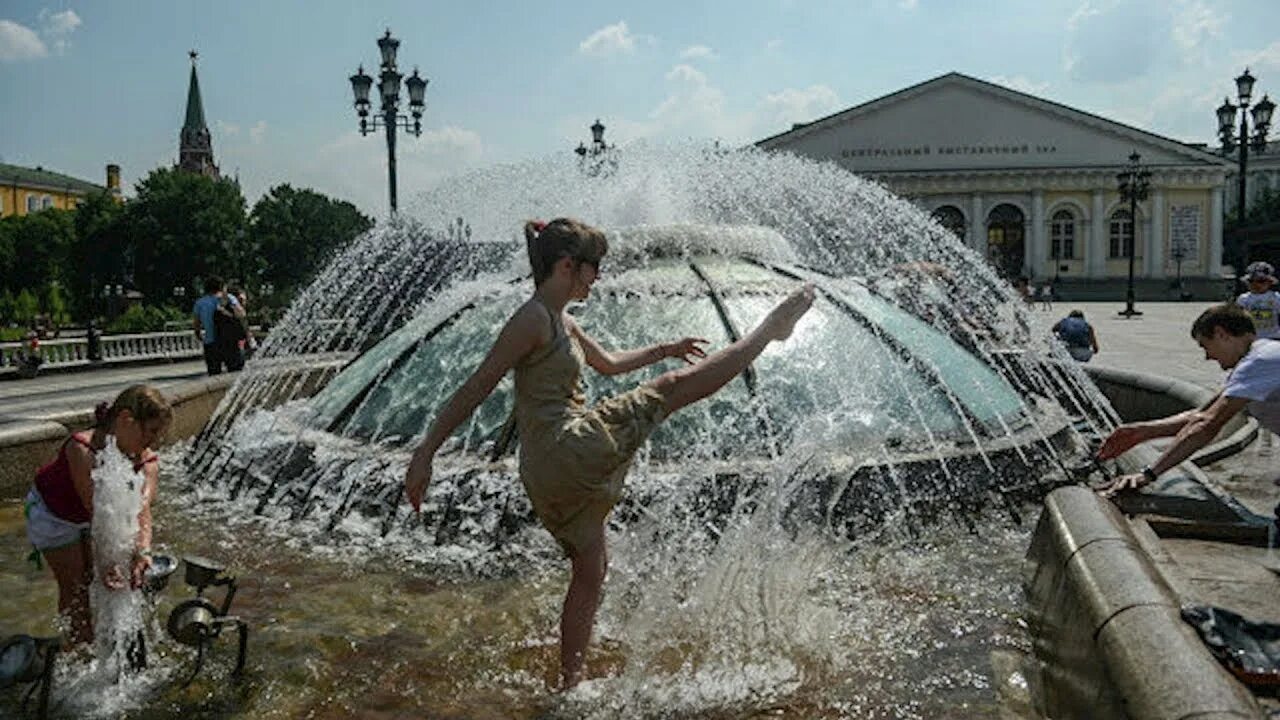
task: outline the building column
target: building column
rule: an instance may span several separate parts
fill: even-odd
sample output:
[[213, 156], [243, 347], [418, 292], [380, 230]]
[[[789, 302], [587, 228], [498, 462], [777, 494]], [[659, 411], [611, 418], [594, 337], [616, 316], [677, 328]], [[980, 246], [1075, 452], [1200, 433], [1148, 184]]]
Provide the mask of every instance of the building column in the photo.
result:
[[[1209, 277], [1214, 278], [1221, 276], [1222, 272], [1223, 234], [1223, 186], [1217, 186], [1212, 189], [1207, 243], [1208, 247], [1208, 264], [1207, 273]], [[1237, 273], [1242, 269], [1236, 268]]]
[[985, 261], [987, 257], [987, 238], [983, 197], [980, 193], [972, 193], [971, 198], [970, 227], [969, 232], [971, 238], [969, 244]]
[[1148, 227], [1148, 236], [1146, 244], [1146, 276], [1152, 278], [1165, 278], [1165, 241], [1164, 237], [1165, 199], [1163, 188], [1154, 188], [1151, 195], [1150, 216]]
[[1086, 252], [1085, 261], [1087, 278], [1101, 278], [1105, 276], [1107, 253], [1106, 220], [1104, 216], [1105, 209], [1104, 200], [1104, 190], [1096, 189], [1092, 192], [1091, 223], [1089, 236], [1086, 246]]
[[1034, 189], [1031, 200], [1031, 215], [1032, 231], [1030, 236], [1031, 246], [1028, 256], [1030, 267], [1028, 277], [1035, 278], [1043, 271], [1049, 253], [1046, 234], [1046, 221], [1044, 211], [1044, 200], [1043, 191]]

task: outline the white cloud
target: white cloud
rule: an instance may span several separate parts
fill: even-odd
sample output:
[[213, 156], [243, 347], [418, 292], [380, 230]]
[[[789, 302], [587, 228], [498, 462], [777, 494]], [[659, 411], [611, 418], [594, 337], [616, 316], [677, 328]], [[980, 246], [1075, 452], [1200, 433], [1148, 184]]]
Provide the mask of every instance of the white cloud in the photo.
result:
[[701, 59], [710, 60], [715, 60], [719, 58], [712, 49], [704, 45], [694, 45], [684, 49], [680, 54], [680, 58], [686, 60], [697, 60]]
[[635, 52], [637, 37], [631, 33], [625, 21], [619, 21], [618, 23], [604, 27], [594, 33], [580, 43], [579, 50], [582, 54], [601, 56]]
[[255, 144], [260, 144], [264, 138], [267, 131], [268, 126], [265, 120], [259, 120], [254, 125], [249, 128], [248, 132], [251, 142]]
[[45, 57], [48, 53], [46, 46], [36, 33], [28, 27], [6, 19], [0, 19], [0, 61], [24, 60]]
[[768, 128], [787, 127], [796, 122], [808, 122], [832, 113], [839, 108], [839, 98], [835, 91], [826, 85], [818, 84], [803, 89], [789, 88], [766, 96], [757, 115], [757, 126], [762, 124]]
[[38, 15], [44, 32], [51, 35], [64, 35], [69, 34], [78, 28], [82, 23], [80, 18], [72, 9], [59, 12], [52, 12], [47, 9], [42, 9]]
[[57, 53], [62, 54], [70, 45], [70, 36], [82, 23], [81, 19], [74, 11], [69, 9], [61, 12], [52, 12], [46, 8], [41, 10], [38, 16], [41, 24], [41, 32], [49, 40]]
[[1035, 82], [1022, 75], [1012, 76], [997, 75], [989, 78], [990, 82], [997, 84], [1010, 89], [1033, 95], [1044, 97], [1050, 86], [1048, 82]]
[[[288, 181], [298, 186], [308, 186], [335, 197], [352, 201], [365, 213], [378, 217], [386, 215], [387, 206], [387, 160], [381, 133], [365, 137], [353, 130], [335, 138], [304, 158], [262, 158], [252, 155], [255, 162], [278, 173], [281, 178], [262, 181], [263, 188], [271, 184]], [[479, 134], [466, 128], [448, 126], [424, 131], [420, 137], [401, 135], [397, 145], [398, 200], [400, 208], [409, 209], [417, 195], [446, 178], [477, 167], [487, 160], [487, 149]]]
[[1168, 11], [1149, 0], [1125, 3], [1114, 0], [1085, 0], [1068, 20], [1067, 25], [1064, 66], [1069, 76], [1076, 81], [1112, 84], [1143, 75], [1158, 63], [1170, 29]]
[[1241, 51], [1234, 54], [1232, 63], [1236, 66], [1251, 68], [1251, 73], [1257, 76], [1265, 76], [1267, 80], [1271, 81], [1276, 89], [1275, 93], [1280, 96], [1280, 83], [1275, 83], [1276, 78], [1280, 75], [1280, 41], [1276, 41], [1261, 50], [1251, 51]]
[[917, 9], [918, 5], [918, 0], [899, 0], [898, 4], [900, 8], [906, 10], [911, 11]]
[[215, 121], [215, 128], [221, 135], [232, 136], [237, 135], [240, 129], [239, 124], [231, 123], [220, 119]]
[[782, 40], [778, 38], [768, 40], [765, 47], [766, 52], [776, 52], [781, 49], [783, 42]]
[[1212, 8], [1201, 0], [1183, 0], [1175, 9], [1172, 32], [1173, 40], [1184, 53], [1196, 52], [1206, 40], [1221, 36], [1223, 27], [1229, 18], [1221, 10]]

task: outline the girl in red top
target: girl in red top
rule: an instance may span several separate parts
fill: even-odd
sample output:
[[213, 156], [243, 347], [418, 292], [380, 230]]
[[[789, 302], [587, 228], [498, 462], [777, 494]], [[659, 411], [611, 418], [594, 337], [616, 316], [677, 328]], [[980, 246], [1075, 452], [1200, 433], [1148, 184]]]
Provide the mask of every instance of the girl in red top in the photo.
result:
[[140, 384], [125, 389], [109, 407], [104, 403], [97, 408], [95, 428], [90, 432], [75, 433], [65, 441], [55, 459], [37, 471], [34, 486], [25, 500], [29, 539], [48, 563], [59, 585], [58, 613], [68, 620], [72, 645], [92, 641], [93, 633], [88, 592], [93, 578], [93, 552], [89, 529], [92, 521], [94, 488], [91, 473], [96, 464], [95, 454], [106, 445], [108, 435], [115, 437], [118, 449], [134, 461], [134, 470], [143, 473], [142, 499], [135, 553], [130, 568], [113, 567], [106, 571], [102, 580], [110, 588], [140, 587], [150, 562], [151, 527], [150, 504], [157, 487], [157, 457], [152, 448], [171, 422], [172, 412], [167, 400], [156, 389]]

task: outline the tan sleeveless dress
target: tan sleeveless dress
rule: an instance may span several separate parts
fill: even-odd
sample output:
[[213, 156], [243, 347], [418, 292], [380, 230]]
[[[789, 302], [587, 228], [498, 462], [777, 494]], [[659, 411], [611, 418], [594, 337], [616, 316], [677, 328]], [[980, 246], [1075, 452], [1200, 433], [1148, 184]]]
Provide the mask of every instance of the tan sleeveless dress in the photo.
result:
[[576, 556], [600, 532], [609, 513], [621, 495], [624, 479], [635, 453], [666, 414], [661, 394], [646, 384], [588, 408], [580, 383], [584, 356], [577, 340], [567, 333], [557, 313], [550, 312], [554, 338], [515, 367], [515, 413], [520, 442], [519, 473], [537, 516], [570, 556]]

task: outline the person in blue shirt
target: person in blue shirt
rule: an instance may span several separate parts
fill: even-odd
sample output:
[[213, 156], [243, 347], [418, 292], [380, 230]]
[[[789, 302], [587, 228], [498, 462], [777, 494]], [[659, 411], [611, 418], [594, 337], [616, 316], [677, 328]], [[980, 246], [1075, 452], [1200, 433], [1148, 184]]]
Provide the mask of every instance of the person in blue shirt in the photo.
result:
[[1052, 329], [1055, 334], [1064, 344], [1069, 354], [1076, 360], [1080, 362], [1088, 362], [1098, 351], [1098, 342], [1093, 328], [1085, 319], [1082, 311], [1075, 309], [1070, 312], [1068, 316], [1054, 325]]
[[238, 370], [244, 365], [237, 348], [236, 357], [232, 357], [228, 351], [230, 345], [219, 338], [217, 317], [219, 313], [230, 314], [237, 319], [243, 316], [243, 310], [234, 297], [226, 294], [224, 281], [219, 276], [211, 276], [205, 280], [204, 287], [205, 294], [194, 302], [193, 309], [193, 329], [196, 335], [203, 343], [204, 357], [209, 376], [220, 374], [225, 366], [228, 371]]

